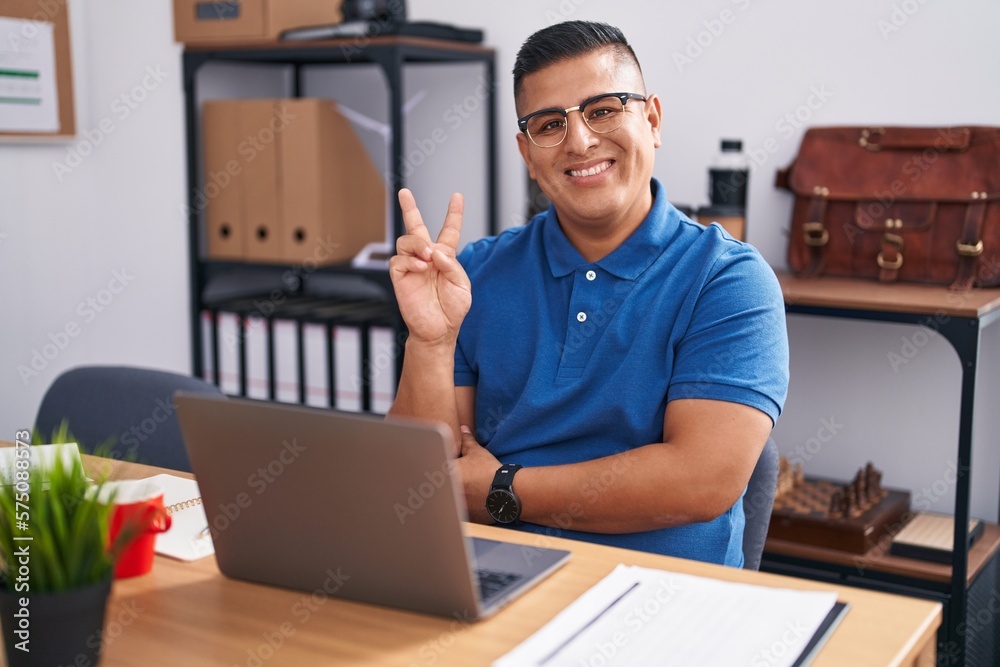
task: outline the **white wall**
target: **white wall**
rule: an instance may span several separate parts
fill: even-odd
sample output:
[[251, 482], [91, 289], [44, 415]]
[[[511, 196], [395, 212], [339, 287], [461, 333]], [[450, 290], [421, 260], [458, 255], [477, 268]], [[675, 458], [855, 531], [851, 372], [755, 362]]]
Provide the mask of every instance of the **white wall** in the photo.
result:
[[[179, 46], [173, 43], [169, 1], [142, 3], [103, 0], [70, 2], [71, 36], [79, 136], [72, 143], [0, 145], [0, 235], [0, 299], [4, 320], [0, 335], [0, 439], [12, 440], [16, 429], [30, 427], [45, 389], [62, 369], [85, 363], [121, 363], [182, 370], [189, 369], [186, 222], [177, 209], [184, 195], [185, 172]], [[55, 165], [68, 162], [71, 170], [57, 174]], [[71, 153], [86, 154], [76, 162]]]
[[[524, 219], [525, 175], [512, 137], [516, 131], [509, 73], [519, 44], [534, 30], [563, 19], [605, 20], [623, 28], [643, 64], [648, 89], [663, 98], [666, 127], [655, 173], [676, 203], [705, 204], [706, 167], [722, 136], [741, 137], [758, 163], [752, 173], [748, 216], [749, 238], [776, 268], [783, 268], [790, 197], [771, 186], [774, 170], [792, 160], [804, 124], [1000, 124], [1000, 89], [991, 84], [1000, 70], [999, 5], [989, 0], [847, 0], [838, 3], [744, 0], [657, 4], [635, 0], [508, 0], [488, 3], [447, 0], [410, 0], [410, 17], [485, 28], [487, 43], [497, 49], [501, 224], [508, 226]], [[88, 130], [110, 117], [116, 130], [61, 182], [53, 175], [52, 161], [65, 159], [67, 146], [0, 146], [0, 239], [0, 295], [7, 319], [0, 335], [0, 438], [30, 423], [45, 388], [61, 369], [80, 363], [132, 363], [181, 370], [189, 368], [185, 229], [177, 210], [184, 197], [183, 119], [178, 47], [173, 44], [169, 3], [102, 0], [72, 6], [79, 128]], [[789, 321], [792, 356], [792, 393], [774, 436], [785, 453], [808, 457], [807, 472], [846, 477], [870, 459], [885, 471], [886, 484], [909, 489], [936, 509], [949, 510], [953, 502], [949, 471], [957, 434], [959, 372], [953, 351], [940, 339], [931, 340], [910, 363], [893, 371], [887, 356], [921, 333], [916, 328], [793, 316]], [[477, 168], [478, 134], [439, 122], [448, 108], [475, 93], [476, 77], [453, 77], [451, 71], [436, 84], [425, 72], [407, 80], [407, 96], [427, 88], [423, 119], [407, 135], [407, 151], [439, 124], [451, 141], [412, 176], [427, 220], [441, 220], [449, 191], [462, 188], [474, 210], [481, 210], [483, 194], [467, 176]], [[984, 337], [974, 456], [974, 514], [995, 519], [1000, 465], [1000, 415], [994, 408], [1000, 388], [1000, 326]], [[22, 382], [17, 370], [69, 323], [78, 323], [81, 332], [37, 374]], [[141, 82], [146, 66], [159, 67], [167, 76], [127, 118], [119, 119], [110, 105]], [[83, 300], [101, 295], [116, 270], [125, 269], [134, 280], [89, 322], [76, 309]], [[814, 447], [825, 419], [842, 425], [830, 441]]]

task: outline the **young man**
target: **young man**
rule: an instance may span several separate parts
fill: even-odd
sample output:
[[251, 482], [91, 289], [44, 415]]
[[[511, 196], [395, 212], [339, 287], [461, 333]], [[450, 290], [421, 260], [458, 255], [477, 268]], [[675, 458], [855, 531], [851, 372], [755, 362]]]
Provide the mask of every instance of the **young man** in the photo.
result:
[[773, 272], [754, 249], [727, 236], [718, 226], [702, 227], [685, 218], [667, 201], [663, 186], [652, 175], [655, 149], [660, 146], [661, 102], [646, 91], [635, 54], [616, 27], [573, 20], [532, 34], [521, 48], [513, 71], [519, 148], [530, 173], [554, 205], [526, 225], [471, 244], [456, 258], [463, 208], [461, 195], [453, 195], [439, 239], [431, 241], [410, 191], [398, 193], [408, 233], [399, 239], [390, 270], [399, 306], [409, 331], [400, 386], [390, 414], [435, 419], [452, 427], [458, 447], [457, 462], [471, 520], [730, 565], [742, 566], [743, 491], [786, 397], [788, 356], [783, 303]]

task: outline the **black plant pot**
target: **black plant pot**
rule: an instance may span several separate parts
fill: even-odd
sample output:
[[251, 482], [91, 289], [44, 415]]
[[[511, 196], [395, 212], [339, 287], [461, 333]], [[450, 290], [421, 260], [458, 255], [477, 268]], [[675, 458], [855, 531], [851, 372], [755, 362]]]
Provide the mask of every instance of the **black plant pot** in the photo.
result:
[[[110, 573], [106, 580], [80, 588], [61, 592], [23, 594], [9, 589], [0, 583], [0, 622], [1, 623], [8, 667], [36, 667], [58, 665], [98, 665], [106, 605], [111, 587], [112, 579]], [[29, 601], [27, 607], [21, 606], [20, 601], [23, 596]], [[26, 630], [28, 642], [24, 645], [25, 634], [22, 629]], [[18, 645], [26, 647], [28, 651], [21, 650]], [[28, 615], [23, 616], [26, 607]]]

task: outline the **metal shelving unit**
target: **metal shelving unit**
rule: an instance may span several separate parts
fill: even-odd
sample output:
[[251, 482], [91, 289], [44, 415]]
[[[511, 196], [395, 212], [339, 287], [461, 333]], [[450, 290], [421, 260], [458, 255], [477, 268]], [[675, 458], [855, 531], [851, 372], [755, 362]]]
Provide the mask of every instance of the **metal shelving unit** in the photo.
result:
[[[391, 175], [387, 186], [392, 193], [405, 186], [403, 94], [403, 76], [406, 65], [420, 63], [482, 63], [485, 68], [486, 145], [485, 149], [487, 230], [490, 235], [497, 233], [496, 206], [496, 113], [494, 101], [495, 53], [492, 49], [468, 43], [409, 37], [365, 37], [305, 42], [232, 44], [221, 46], [188, 46], [183, 55], [188, 183], [188, 205], [192, 365], [194, 375], [203, 376], [206, 366], [201, 316], [203, 310], [213, 314], [212, 341], [209, 347], [215, 383], [219, 384], [219, 348], [214, 317], [220, 305], [205, 302], [205, 289], [213, 272], [241, 265], [233, 262], [218, 262], [204, 258], [201, 245], [201, 212], [195, 200], [199, 186], [201, 143], [197, 89], [199, 72], [205, 64], [217, 62], [288, 65], [293, 69], [292, 97], [302, 96], [304, 69], [311, 66], [330, 65], [375, 64], [383, 71], [388, 86], [391, 139], [389, 151]], [[362, 317], [368, 304], [360, 299], [355, 315], [345, 314], [345, 320], [326, 319], [327, 334], [338, 322], [356, 326], [362, 330], [362, 355], [367, 354], [368, 330], [373, 325], [390, 326], [395, 333], [397, 342], [405, 339], [405, 327], [398, 314], [387, 271], [375, 269], [356, 269], [349, 266], [326, 266], [318, 269], [317, 274], [347, 274], [364, 277], [382, 288], [387, 296], [387, 309], [371, 318]], [[367, 373], [361, 373], [362, 411], [372, 409], [371, 383]], [[393, 196], [392, 227], [396, 238], [404, 232], [401, 209]], [[271, 370], [269, 396], [275, 400], [273, 343], [268, 350], [268, 364]], [[397, 345], [395, 377], [397, 383], [402, 363], [402, 345]], [[242, 337], [239, 342], [240, 368], [245, 371], [246, 352]], [[298, 318], [300, 343], [302, 322], [312, 321], [306, 313]], [[302, 285], [296, 290], [289, 289], [289, 295], [302, 295]], [[302, 379], [303, 363], [300, 346], [299, 371]], [[246, 395], [246, 384], [241, 380], [241, 394]], [[300, 402], [306, 402], [303, 388], [300, 392]], [[335, 391], [330, 384], [331, 407]], [[332, 366], [327, 375], [333, 383]], [[279, 270], [292, 268], [268, 265]]]
[[[981, 331], [1000, 320], [1000, 289], [977, 290], [957, 297], [945, 288], [903, 284], [883, 286], [871, 281], [835, 279], [799, 280], [783, 274], [779, 276], [788, 314], [911, 324], [927, 326], [928, 322], [956, 351], [962, 372], [956, 468], [954, 548], [951, 563], [938, 578], [908, 567], [903, 563], [862, 568], [834, 555], [776, 546], [774, 542], [766, 546], [761, 568], [768, 571], [937, 600], [944, 605], [944, 617], [938, 640], [938, 665], [993, 665], [1000, 656], [1000, 616], [990, 610], [1000, 582], [1000, 555], [997, 548], [996, 525], [988, 528], [991, 539], [982, 538], [974, 558], [970, 559], [968, 536], [971, 489], [973, 424], [977, 372], [979, 368]], [[980, 615], [980, 610], [988, 611], [989, 619], [978, 623], [979, 632], [972, 633], [972, 619]]]

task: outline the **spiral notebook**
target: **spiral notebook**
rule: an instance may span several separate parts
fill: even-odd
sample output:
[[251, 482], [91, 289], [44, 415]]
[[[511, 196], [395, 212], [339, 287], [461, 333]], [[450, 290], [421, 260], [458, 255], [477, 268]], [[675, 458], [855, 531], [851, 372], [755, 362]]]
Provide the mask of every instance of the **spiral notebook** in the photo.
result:
[[164, 491], [164, 505], [171, 514], [172, 526], [165, 532], [158, 535], [155, 544], [155, 549], [158, 554], [185, 561], [192, 561], [214, 554], [214, 546], [210, 535], [207, 530], [207, 521], [197, 481], [168, 474], [160, 474], [145, 479], [159, 484]]

